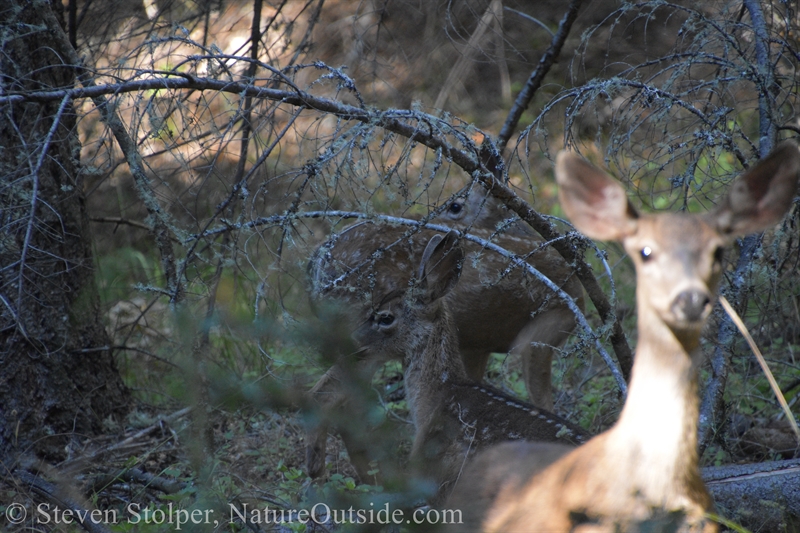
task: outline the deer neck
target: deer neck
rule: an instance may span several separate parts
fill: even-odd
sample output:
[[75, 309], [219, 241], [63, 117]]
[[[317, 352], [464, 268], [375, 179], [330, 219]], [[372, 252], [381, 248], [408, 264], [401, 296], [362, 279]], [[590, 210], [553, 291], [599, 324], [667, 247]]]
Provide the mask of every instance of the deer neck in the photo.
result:
[[439, 398], [444, 391], [446, 383], [467, 381], [467, 373], [459, 351], [456, 330], [448, 310], [444, 305], [439, 305], [433, 310], [427, 310], [433, 314], [413, 336], [413, 341], [409, 344], [404, 363], [405, 369], [404, 380], [409, 408], [416, 424], [420, 424], [421, 413], [434, 413], [440, 403]]
[[628, 396], [618, 422], [609, 433], [610, 456], [619, 460], [619, 464], [641, 465], [633, 471], [618, 472], [631, 484], [631, 489], [654, 503], [668, 503], [673, 494], [682, 494], [686, 486], [699, 478], [697, 445], [698, 397], [697, 393], [698, 369], [701, 358], [699, 347], [700, 330], [676, 333], [663, 322], [654, 311], [640, 302], [638, 320], [639, 338]]

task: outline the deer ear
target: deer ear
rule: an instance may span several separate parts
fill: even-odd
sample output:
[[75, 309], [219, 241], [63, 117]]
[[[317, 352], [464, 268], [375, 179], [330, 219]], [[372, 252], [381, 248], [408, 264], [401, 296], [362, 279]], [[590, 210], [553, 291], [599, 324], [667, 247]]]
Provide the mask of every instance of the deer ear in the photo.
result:
[[417, 274], [418, 285], [423, 291], [423, 298], [426, 303], [432, 302], [442, 297], [454, 287], [458, 281], [464, 256], [463, 249], [457, 244], [457, 233], [452, 231], [443, 237], [438, 234], [433, 236], [424, 250]]
[[767, 156], [742, 174], [734, 181], [727, 195], [716, 210], [710, 215], [720, 233], [732, 238], [762, 231], [778, 223], [790, 208], [797, 190], [800, 167], [800, 152], [795, 141], [787, 141], [782, 143]]
[[637, 225], [638, 213], [628, 200], [624, 189], [619, 182], [603, 171], [592, 165], [574, 152], [562, 151], [557, 156], [555, 172], [560, 202], [568, 218], [580, 232], [593, 239], [602, 240], [621, 240], [635, 232]]

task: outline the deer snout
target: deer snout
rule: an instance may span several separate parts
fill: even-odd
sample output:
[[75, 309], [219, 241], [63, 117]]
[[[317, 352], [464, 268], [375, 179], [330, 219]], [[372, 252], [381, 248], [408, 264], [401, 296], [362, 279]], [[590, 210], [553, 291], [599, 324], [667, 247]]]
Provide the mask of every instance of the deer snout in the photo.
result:
[[710, 308], [711, 300], [708, 292], [698, 289], [689, 289], [679, 293], [672, 302], [671, 309], [675, 317], [682, 321], [691, 323], [700, 321], [705, 318], [706, 313]]

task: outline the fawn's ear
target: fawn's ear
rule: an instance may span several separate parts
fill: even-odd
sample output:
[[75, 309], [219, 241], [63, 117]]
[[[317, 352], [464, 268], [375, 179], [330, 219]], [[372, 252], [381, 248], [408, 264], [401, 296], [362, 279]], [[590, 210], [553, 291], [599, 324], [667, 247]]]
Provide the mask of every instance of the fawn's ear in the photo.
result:
[[732, 185], [729, 191], [716, 210], [711, 213], [710, 217], [720, 233], [732, 239], [741, 236], [762, 231], [778, 223], [790, 208], [797, 190], [800, 167], [800, 152], [795, 141], [787, 141], [782, 143], [768, 155], [738, 177]]
[[457, 233], [452, 231], [443, 237], [438, 234], [431, 238], [423, 253], [417, 273], [418, 286], [423, 290], [423, 299], [425, 303], [429, 303], [442, 297], [456, 285], [460, 276], [464, 254], [463, 250], [457, 243]]
[[600, 169], [591, 164], [574, 152], [562, 151], [557, 156], [555, 172], [560, 202], [568, 218], [580, 232], [593, 239], [602, 240], [621, 240], [636, 231], [638, 214], [628, 200], [624, 189], [619, 182]]

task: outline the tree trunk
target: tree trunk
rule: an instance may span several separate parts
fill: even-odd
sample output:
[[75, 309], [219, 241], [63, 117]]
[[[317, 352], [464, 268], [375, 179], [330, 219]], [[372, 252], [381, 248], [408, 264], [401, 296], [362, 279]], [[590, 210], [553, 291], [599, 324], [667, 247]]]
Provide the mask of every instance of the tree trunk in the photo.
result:
[[[18, 103], [0, 107], [0, 282], [0, 457], [15, 451], [31, 451], [48, 460], [63, 457], [72, 442], [101, 431], [105, 420], [125, 414], [130, 396], [122, 382], [108, 348], [109, 341], [101, 321], [88, 220], [82, 186], [79, 143], [74, 109], [70, 101], [50, 103]], [[0, 8], [0, 70], [4, 95], [74, 86], [76, 70], [63, 64], [64, 57], [44, 20], [45, 10], [53, 9], [61, 19], [61, 0], [6, 0]]]

